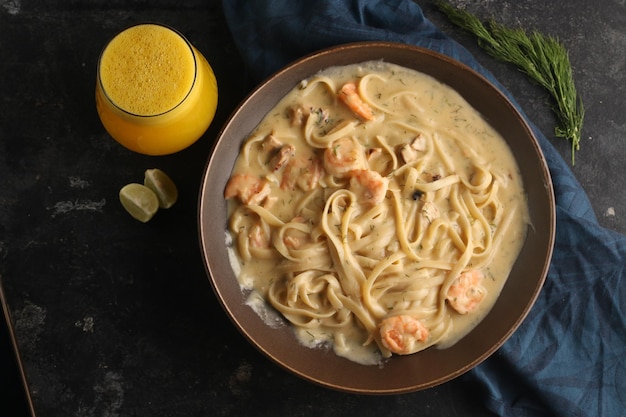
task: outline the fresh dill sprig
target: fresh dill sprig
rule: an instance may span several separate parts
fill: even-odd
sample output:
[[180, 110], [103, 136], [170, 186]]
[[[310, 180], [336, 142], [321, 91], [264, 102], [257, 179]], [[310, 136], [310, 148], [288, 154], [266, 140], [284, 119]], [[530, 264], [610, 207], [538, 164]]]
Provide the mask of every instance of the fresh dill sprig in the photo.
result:
[[512, 63], [533, 80], [548, 91], [555, 101], [553, 109], [558, 118], [558, 124], [555, 128], [555, 136], [570, 139], [572, 145], [571, 150], [572, 165], [575, 165], [575, 152], [579, 150], [584, 116], [584, 108], [581, 97], [577, 94], [573, 78], [571, 65], [566, 48], [554, 37], [545, 35], [535, 31], [528, 33], [522, 29], [508, 28], [492, 20], [484, 24], [475, 16], [466, 10], [458, 9], [443, 1], [437, 0], [437, 7], [449, 18], [451, 22], [478, 37], [478, 44], [489, 54], [495, 58], [505, 62]]

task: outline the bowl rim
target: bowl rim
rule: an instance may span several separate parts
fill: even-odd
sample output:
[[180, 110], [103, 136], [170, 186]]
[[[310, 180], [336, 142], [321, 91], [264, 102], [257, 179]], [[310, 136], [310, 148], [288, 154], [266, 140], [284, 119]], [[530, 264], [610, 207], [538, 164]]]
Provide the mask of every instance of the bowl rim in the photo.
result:
[[[264, 79], [237, 105], [219, 131], [212, 146], [202, 177], [198, 201], [198, 233], [204, 266], [215, 295], [230, 320], [249, 343], [282, 368], [306, 380], [325, 387], [345, 392], [377, 395], [406, 393], [433, 387], [462, 375], [484, 361], [503, 345], [518, 328], [526, 317], [536, 300], [546, 279], [552, 256], [556, 230], [556, 212], [553, 185], [547, 163], [538, 141], [529, 123], [521, 112], [503, 92], [485, 77], [470, 67], [448, 56], [423, 47], [402, 43], [383, 41], [364, 41], [336, 45], [310, 53], [288, 64]], [[276, 345], [264, 339], [259, 341], [258, 330], [246, 325], [246, 320], [251, 320], [250, 313], [257, 316], [245, 303], [243, 291], [238, 304], [233, 305], [234, 301], [221, 281], [214, 276], [218, 271], [214, 268], [215, 256], [211, 254], [214, 249], [206, 238], [208, 234], [215, 233], [215, 220], [210, 220], [210, 226], [204, 222], [213, 215], [208, 206], [216, 202], [207, 202], [205, 195], [217, 187], [210, 174], [216, 173], [216, 154], [229, 138], [225, 135], [239, 119], [248, 105], [271, 89], [289, 73], [292, 79], [302, 80], [329, 66], [320, 67], [317, 71], [305, 71], [320, 61], [340, 56], [348, 52], [356, 53], [370, 50], [392, 51], [426, 57], [454, 71], [466, 72], [470, 78], [485, 88], [506, 106], [506, 110], [519, 122], [525, 136], [530, 139], [528, 145], [531, 149], [534, 161], [541, 172], [537, 174], [542, 180], [542, 184], [535, 184], [545, 193], [547, 208], [547, 217], [543, 221], [548, 238], [543, 241], [543, 261], [536, 266], [540, 272], [535, 281], [531, 296], [522, 303], [512, 322], [504, 326], [498, 337], [471, 360], [462, 362], [454, 369], [426, 382], [404, 383], [392, 386], [382, 386], [361, 381], [357, 383], [335, 378], [330, 370], [312, 373], [310, 369], [302, 369], [297, 359], [285, 353], [276, 353]], [[334, 365], [352, 367], [346, 364], [337, 364], [337, 358], [332, 350], [325, 356], [321, 349], [303, 348], [319, 358], [324, 358]], [[418, 357], [421, 353], [402, 357], [394, 356], [391, 360], [401, 361], [412, 370], [419, 371], [405, 358]], [[223, 171], [217, 185], [221, 195], [225, 182]], [[237, 149], [252, 130], [238, 138]], [[365, 58], [360, 60], [350, 60], [354, 63], [369, 61], [375, 59]], [[294, 349], [299, 350], [295, 345], [301, 346], [292, 334]], [[226, 233], [226, 218], [220, 220]], [[274, 331], [263, 323], [267, 332]], [[381, 56], [382, 61], [393, 63]], [[282, 328], [282, 333], [292, 333]], [[458, 343], [463, 342], [474, 330]], [[264, 111], [259, 120], [266, 116]], [[345, 359], [339, 358], [344, 361], [355, 364]], [[422, 361], [421, 366], [427, 365]], [[295, 83], [288, 90], [295, 87]]]

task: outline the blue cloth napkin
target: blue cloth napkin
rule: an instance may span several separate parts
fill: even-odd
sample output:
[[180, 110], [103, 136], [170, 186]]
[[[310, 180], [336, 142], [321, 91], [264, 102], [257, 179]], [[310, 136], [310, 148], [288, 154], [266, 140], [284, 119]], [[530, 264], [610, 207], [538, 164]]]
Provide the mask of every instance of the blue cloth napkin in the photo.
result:
[[[484, 388], [486, 407], [502, 416], [560, 415], [565, 416], [623, 416], [626, 409], [626, 236], [604, 229], [598, 224], [587, 196], [565, 162], [542, 133], [531, 123], [551, 170], [556, 195], [557, 227], [555, 250], [544, 288], [524, 323], [497, 352], [466, 375], [471, 383], [480, 383]], [[304, 2], [288, 0], [223, 0], [224, 13], [237, 46], [255, 80], [259, 81], [290, 62], [310, 52], [342, 43], [370, 40], [403, 42], [435, 50], [462, 62], [478, 71], [504, 92], [523, 113], [520, 107], [502, 85], [461, 46], [443, 33], [423, 15], [421, 8], [411, 0], [321, 0]]]

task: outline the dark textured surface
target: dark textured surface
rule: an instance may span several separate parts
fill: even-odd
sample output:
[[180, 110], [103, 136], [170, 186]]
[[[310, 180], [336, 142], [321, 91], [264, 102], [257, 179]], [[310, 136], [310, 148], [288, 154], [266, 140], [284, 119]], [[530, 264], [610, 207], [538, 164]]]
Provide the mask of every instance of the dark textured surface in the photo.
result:
[[[199, 252], [196, 225], [196, 204], [201, 174], [217, 131], [236, 104], [251, 88], [224, 23], [218, 1], [42, 1], [0, 0], [0, 98], [0, 275], [36, 413], [40, 416], [257, 415], [313, 416], [324, 415], [413, 415], [436, 416], [489, 415], [481, 408], [479, 394], [461, 378], [426, 391], [401, 396], [367, 397], [339, 393], [314, 386], [281, 370], [248, 345], [234, 329], [218, 305], [207, 280]], [[159, 21], [180, 29], [212, 63], [220, 86], [220, 102], [215, 122], [201, 141], [181, 153], [165, 157], [145, 157], [122, 149], [106, 135], [98, 120], [93, 101], [96, 62], [101, 47], [120, 28], [141, 21]], [[626, 6], [622, 0], [562, 1], [450, 1], [484, 17], [492, 17], [505, 24], [539, 30], [559, 37], [569, 50], [576, 82], [587, 109], [582, 143], [573, 171], [591, 198], [598, 220], [606, 227], [626, 233], [625, 157], [626, 147]], [[465, 46], [511, 90], [531, 119], [545, 132], [568, 162], [571, 146], [563, 139], [550, 137], [555, 122], [547, 95], [512, 67], [497, 62], [480, 51], [473, 38], [451, 26], [429, 1], [419, 1], [428, 17]], [[117, 200], [117, 192], [125, 183], [142, 180], [144, 169], [158, 167], [168, 172], [179, 185], [180, 199], [174, 208], [161, 212], [148, 224], [137, 223], [124, 212]], [[15, 395], [4, 388], [0, 394], [0, 407], [6, 406]], [[9, 376], [2, 361], [1, 378]]]

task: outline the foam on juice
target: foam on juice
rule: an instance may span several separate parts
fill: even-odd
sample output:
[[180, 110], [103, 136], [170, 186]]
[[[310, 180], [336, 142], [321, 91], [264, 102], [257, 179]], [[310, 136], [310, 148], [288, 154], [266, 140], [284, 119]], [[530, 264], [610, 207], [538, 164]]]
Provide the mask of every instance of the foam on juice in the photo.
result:
[[157, 25], [139, 25], [124, 31], [114, 38], [103, 51], [100, 63], [100, 75], [102, 86], [110, 100], [120, 108], [130, 113], [143, 116], [156, 115], [170, 110], [183, 101], [193, 85], [196, 72], [195, 60], [190, 45], [174, 32]]

